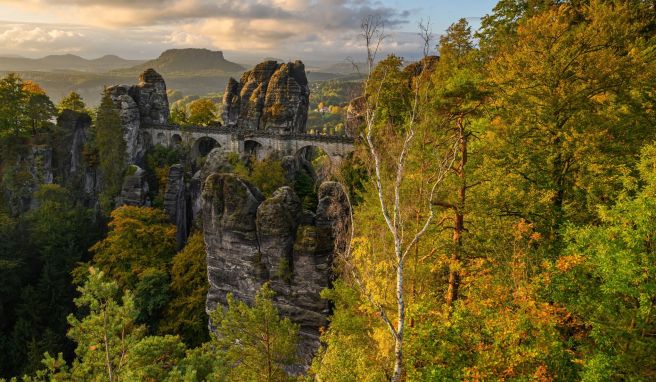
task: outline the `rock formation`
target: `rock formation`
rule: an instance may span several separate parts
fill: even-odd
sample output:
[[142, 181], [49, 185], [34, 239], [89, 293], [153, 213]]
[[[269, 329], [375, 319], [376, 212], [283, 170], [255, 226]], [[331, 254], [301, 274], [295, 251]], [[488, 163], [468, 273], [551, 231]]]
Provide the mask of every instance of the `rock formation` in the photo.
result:
[[223, 119], [226, 126], [249, 130], [265, 130], [282, 134], [295, 133], [304, 133], [308, 116], [309, 94], [309, 88], [304, 65], [301, 61], [279, 64], [275, 61], [266, 61], [257, 65], [251, 70], [244, 73], [239, 82], [231, 78], [228, 83], [223, 97]]
[[140, 127], [167, 123], [169, 116], [169, 107], [165, 83], [162, 77], [152, 69], [148, 69], [140, 75], [140, 83], [136, 85], [117, 85], [107, 89], [121, 117], [126, 145], [127, 163], [142, 164], [144, 156], [149, 144], [141, 135]]
[[32, 195], [42, 185], [55, 183], [67, 188], [78, 203], [88, 207], [95, 206], [97, 193], [95, 171], [86, 159], [84, 150], [89, 130], [91, 126], [91, 119], [88, 114], [65, 109], [57, 118], [58, 134], [47, 144], [33, 144], [16, 147], [15, 156], [4, 159], [3, 168], [4, 198], [9, 211], [14, 217], [38, 206], [38, 200]]
[[73, 191], [75, 197], [88, 207], [95, 205], [98, 192], [96, 181], [96, 172], [85, 157], [85, 146], [87, 142], [92, 121], [90, 116], [86, 113], [69, 110], [65, 110], [57, 117], [57, 125], [62, 132], [62, 143], [55, 148], [55, 163], [56, 178], [61, 179], [61, 183], [69, 189]]
[[182, 165], [178, 164], [170, 167], [167, 181], [166, 190], [164, 196], [164, 207], [172, 223], [176, 225], [176, 238], [179, 248], [183, 247], [189, 235], [191, 227], [190, 216], [188, 212], [189, 199], [186, 190], [184, 174], [184, 169]]
[[219, 305], [227, 305], [226, 295], [231, 293], [240, 300], [252, 302], [257, 291], [263, 283], [269, 282], [272, 289], [276, 292], [275, 303], [282, 315], [289, 317], [301, 326], [300, 353], [307, 364], [319, 345], [319, 329], [326, 325], [330, 308], [328, 302], [320, 298], [320, 291], [330, 286], [332, 261], [339, 239], [348, 229], [349, 207], [341, 186], [333, 182], [324, 183], [319, 189], [318, 195], [319, 201], [316, 211], [303, 210], [301, 203], [292, 188], [282, 187], [266, 200], [257, 188], [233, 174], [214, 173], [205, 180], [202, 195], [202, 208], [203, 224], [208, 260], [208, 276], [210, 284], [207, 299], [207, 308], [209, 312]]
[[145, 170], [135, 165], [131, 165], [126, 175], [123, 180], [122, 191], [121, 189], [119, 204], [135, 206], [143, 206], [150, 205], [150, 201], [148, 195], [149, 188], [146, 176], [147, 174]]

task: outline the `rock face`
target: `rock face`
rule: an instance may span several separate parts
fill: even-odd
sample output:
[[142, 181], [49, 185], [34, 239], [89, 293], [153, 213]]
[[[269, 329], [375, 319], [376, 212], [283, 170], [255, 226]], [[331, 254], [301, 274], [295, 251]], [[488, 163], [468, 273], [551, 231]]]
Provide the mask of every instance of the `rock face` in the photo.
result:
[[135, 206], [144, 206], [151, 205], [148, 196], [149, 186], [146, 177], [146, 171], [136, 165], [132, 165], [131, 169], [132, 173], [125, 176], [123, 182], [119, 204]]
[[166, 124], [169, 117], [169, 105], [166, 90], [165, 82], [161, 75], [157, 73], [154, 69], [148, 69], [140, 75], [140, 84], [132, 88], [132, 96], [138, 104], [140, 113], [141, 123], [145, 125], [156, 124]]
[[169, 107], [165, 83], [162, 77], [154, 69], [148, 69], [140, 75], [140, 83], [136, 85], [116, 85], [107, 89], [121, 117], [126, 147], [127, 161], [131, 164], [142, 164], [148, 143], [141, 135], [140, 127], [156, 124], [166, 124], [169, 117]]
[[231, 78], [228, 83], [223, 97], [223, 119], [226, 126], [236, 127], [248, 130], [266, 130], [280, 134], [299, 133], [305, 133], [308, 114], [309, 96], [309, 88], [304, 66], [301, 61], [279, 64], [275, 61], [266, 61], [257, 65], [251, 70], [244, 73], [239, 82]]
[[319, 201], [317, 211], [303, 211], [300, 200], [289, 186], [280, 188], [269, 198], [265, 199], [258, 189], [234, 174], [214, 173], [205, 180], [201, 199], [204, 233], [208, 258], [208, 276], [210, 285], [207, 297], [207, 310], [211, 311], [218, 305], [226, 305], [228, 292], [243, 301], [252, 302], [256, 293], [264, 282], [269, 282], [272, 289], [276, 292], [275, 303], [282, 315], [289, 317], [301, 326], [300, 353], [306, 366], [319, 345], [319, 329], [325, 326], [330, 309], [328, 302], [320, 298], [320, 291], [330, 286], [332, 276], [331, 269], [334, 252], [340, 248], [340, 238], [348, 229], [349, 206], [339, 184], [330, 182], [322, 184], [318, 192]]
[[45, 145], [34, 145], [19, 153], [14, 162], [10, 165], [5, 165], [3, 179], [5, 193], [4, 198], [11, 214], [16, 216], [28, 211], [38, 206], [38, 201], [33, 197], [33, 193], [39, 189], [40, 185], [53, 183], [54, 178], [53, 171], [53, 156], [52, 147]]
[[61, 146], [55, 148], [55, 162], [56, 178], [61, 179], [61, 183], [74, 192], [75, 197], [88, 207], [95, 205], [98, 192], [96, 182], [96, 171], [85, 159], [85, 147], [91, 126], [91, 117], [86, 113], [78, 112], [70, 110], [65, 110], [57, 117], [57, 126], [61, 129], [63, 137], [63, 141]]
[[177, 228], [176, 233], [176, 239], [180, 250], [183, 247], [189, 234], [191, 224], [188, 212], [189, 199], [186, 191], [184, 173], [184, 169], [182, 165], [178, 164], [171, 166], [169, 171], [165, 194], [164, 195], [164, 207], [170, 219], [171, 223], [175, 224]]

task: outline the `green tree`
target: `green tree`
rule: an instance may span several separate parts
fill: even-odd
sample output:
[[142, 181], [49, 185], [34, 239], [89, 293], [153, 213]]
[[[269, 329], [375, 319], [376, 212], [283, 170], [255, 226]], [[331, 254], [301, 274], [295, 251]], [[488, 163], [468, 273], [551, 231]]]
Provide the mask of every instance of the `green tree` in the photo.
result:
[[199, 125], [206, 126], [211, 124], [217, 121], [218, 106], [210, 99], [204, 98], [194, 101], [189, 104], [188, 108], [189, 112], [188, 117], [188, 123], [192, 125]]
[[274, 292], [265, 284], [257, 294], [252, 307], [234, 299], [232, 295], [228, 295], [228, 307], [224, 309], [220, 307], [211, 314], [212, 323], [216, 328], [216, 340], [219, 351], [225, 352], [225, 357], [228, 363], [227, 381], [244, 381], [261, 382], [288, 381], [293, 379], [284, 372], [284, 366], [290, 366], [296, 361], [297, 347], [298, 325], [294, 324], [287, 318], [281, 319], [276, 308], [273, 303]]
[[99, 161], [99, 169], [102, 175], [103, 189], [100, 199], [101, 205], [106, 211], [111, 210], [113, 204], [113, 200], [119, 193], [121, 189], [125, 167], [125, 161], [126, 143], [123, 137], [123, 129], [120, 116], [110, 96], [109, 92], [105, 91], [100, 106], [97, 111], [95, 129], [95, 136], [94, 149], [97, 150]]
[[67, 109], [79, 112], [84, 112], [86, 107], [86, 106], [81, 95], [74, 91], [71, 91], [69, 94], [62, 98], [57, 106], [57, 108], [60, 112]]
[[263, 160], [253, 160], [251, 164], [251, 168], [247, 178], [251, 182], [260, 189], [265, 196], [269, 196], [280, 187], [286, 184], [285, 174], [281, 161], [272, 157], [270, 157]]
[[32, 132], [32, 134], [36, 134], [37, 130], [41, 130], [47, 127], [49, 127], [50, 121], [56, 114], [55, 106], [42, 88], [37, 84], [31, 81], [26, 81], [23, 85], [23, 90], [28, 94], [26, 113], [30, 121]]
[[554, 282], [551, 288], [554, 294], [574, 315], [580, 326], [578, 353], [583, 361], [582, 381], [652, 380], [656, 373], [656, 308], [656, 253], [653, 242], [656, 237], [656, 220], [652, 212], [656, 207], [656, 146], [652, 144], [644, 147], [639, 168], [643, 186], [636, 191], [637, 182], [629, 182], [627, 190], [622, 193], [612, 207], [602, 207], [598, 210], [600, 225], [569, 226], [566, 232], [567, 248], [565, 254], [553, 263]]
[[10, 135], [17, 136], [26, 133], [30, 127], [30, 121], [28, 117], [27, 111], [29, 95], [24, 89], [24, 84], [21, 78], [15, 73], [11, 73], [0, 80], [0, 133], [4, 136]]
[[168, 336], [157, 336], [145, 337], [137, 343], [130, 349], [126, 359], [127, 366], [124, 380], [129, 381], [175, 381], [176, 379], [168, 379], [169, 375], [185, 357], [185, 346], [177, 336]]
[[32, 254], [24, 257], [26, 272], [20, 294], [20, 301], [15, 308], [16, 321], [12, 333], [12, 354], [20, 373], [31, 373], [39, 369], [42, 354], [47, 351], [53, 353], [63, 352], [69, 357], [72, 352], [72, 347], [65, 337], [67, 326], [66, 316], [73, 311], [73, 298], [75, 293], [70, 274], [78, 262], [86, 256], [88, 247], [95, 236], [90, 211], [74, 205], [70, 193], [59, 185], [41, 185], [34, 197], [38, 202], [38, 206], [24, 215], [20, 222], [27, 228], [27, 235], [19, 240], [29, 240]]
[[207, 326], [208, 318], [205, 309], [206, 298], [208, 286], [205, 244], [203, 234], [195, 231], [190, 237], [184, 248], [173, 257], [171, 271], [171, 289], [172, 297], [166, 309], [165, 317], [160, 328], [160, 332], [178, 334], [189, 347], [197, 347], [209, 339]]
[[117, 282], [105, 280], [103, 272], [90, 268], [88, 281], [78, 289], [81, 296], [74, 301], [79, 308], [88, 309], [88, 314], [80, 319], [71, 314], [68, 319], [71, 327], [67, 335], [77, 343], [76, 352], [76, 357], [71, 369], [71, 375], [73, 379], [89, 381], [107, 381], [111, 382], [123, 380], [128, 371], [129, 352], [139, 343], [145, 332], [145, 328], [136, 324], [135, 320], [138, 313], [131, 293], [127, 292], [121, 298]]
[[371, 315], [366, 306], [361, 303], [361, 298], [355, 289], [341, 281], [337, 281], [331, 290], [322, 291], [322, 297], [331, 300], [335, 305], [334, 313], [330, 319], [330, 325], [321, 337], [323, 346], [313, 361], [309, 375], [316, 376], [317, 380], [336, 382], [380, 382], [388, 380], [384, 371], [386, 365], [390, 362], [389, 356], [376, 345], [377, 341], [374, 337], [380, 328], [380, 324], [377, 319]]

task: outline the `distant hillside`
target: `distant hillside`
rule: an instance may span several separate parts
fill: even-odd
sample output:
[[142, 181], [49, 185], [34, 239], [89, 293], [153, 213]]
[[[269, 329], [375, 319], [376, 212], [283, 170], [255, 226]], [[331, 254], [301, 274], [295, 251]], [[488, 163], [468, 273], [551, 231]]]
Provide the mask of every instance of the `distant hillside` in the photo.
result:
[[333, 73], [340, 74], [345, 74], [366, 73], [367, 69], [366, 63], [361, 63], [341, 62], [322, 66], [320, 67], [318, 71], [323, 72]]
[[0, 71], [42, 71], [46, 72], [59, 71], [77, 71], [98, 73], [105, 72], [121, 68], [131, 67], [144, 62], [141, 60], [127, 60], [114, 55], [108, 55], [95, 59], [90, 60], [70, 54], [64, 55], [52, 55], [41, 58], [35, 59], [20, 57], [0, 57]]
[[183, 75], [189, 73], [197, 74], [214, 72], [233, 73], [242, 72], [245, 68], [238, 64], [226, 60], [221, 51], [213, 51], [206, 49], [187, 48], [189, 49], [171, 49], [164, 52], [156, 59], [144, 63], [124, 70], [118, 70], [115, 72], [126, 73], [139, 73], [148, 68], [153, 68], [162, 75], [179, 74]]

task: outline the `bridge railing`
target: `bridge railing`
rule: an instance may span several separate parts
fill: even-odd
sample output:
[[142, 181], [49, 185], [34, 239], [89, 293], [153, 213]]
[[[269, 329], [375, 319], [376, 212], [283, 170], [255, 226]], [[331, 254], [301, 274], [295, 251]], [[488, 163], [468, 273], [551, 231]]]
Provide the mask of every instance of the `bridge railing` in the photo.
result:
[[250, 137], [275, 138], [283, 140], [302, 140], [328, 142], [354, 144], [354, 138], [346, 136], [336, 135], [306, 134], [297, 133], [287, 134], [279, 134], [262, 131], [256, 131], [240, 129], [232, 127], [220, 126], [182, 126], [171, 124], [153, 124], [145, 127], [149, 129], [183, 132], [192, 132], [208, 134], [233, 134], [237, 135], [239, 139], [246, 139]]

